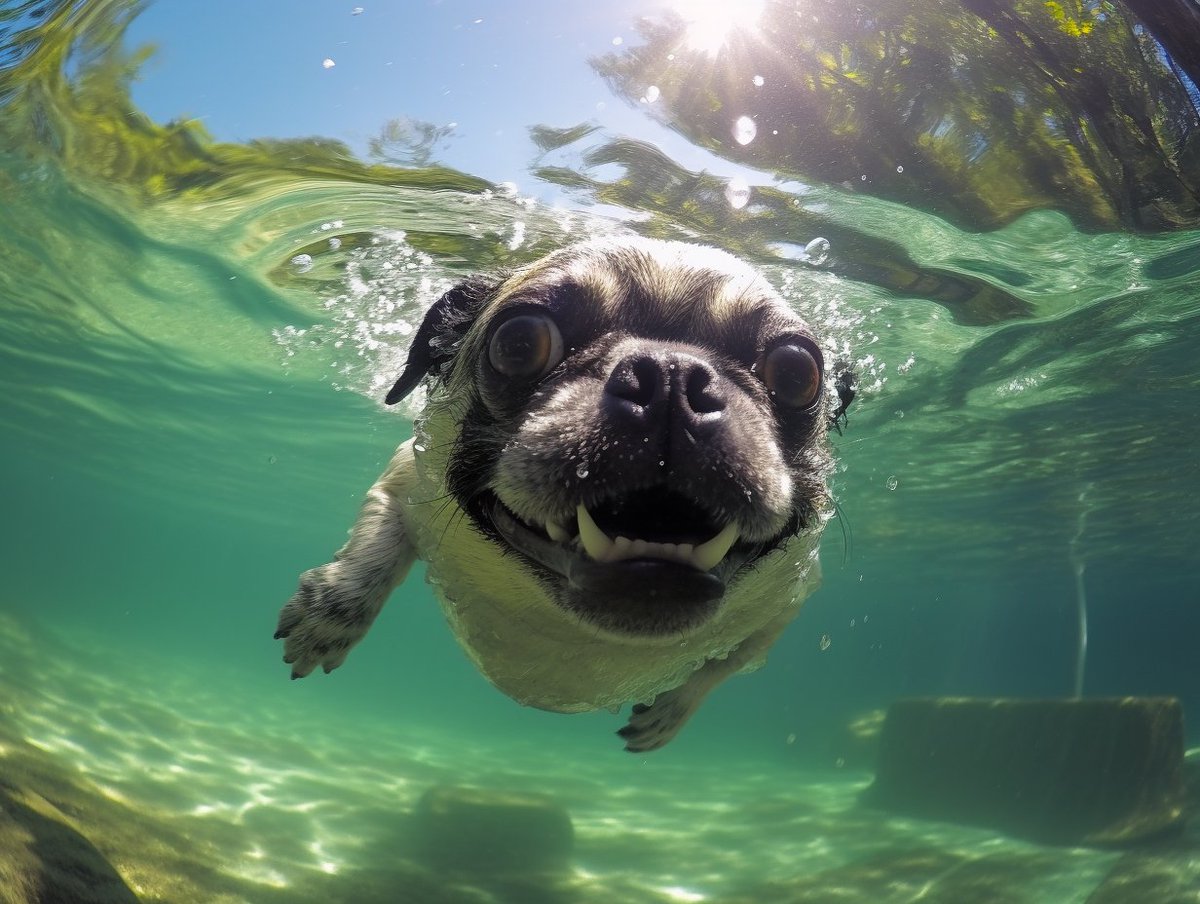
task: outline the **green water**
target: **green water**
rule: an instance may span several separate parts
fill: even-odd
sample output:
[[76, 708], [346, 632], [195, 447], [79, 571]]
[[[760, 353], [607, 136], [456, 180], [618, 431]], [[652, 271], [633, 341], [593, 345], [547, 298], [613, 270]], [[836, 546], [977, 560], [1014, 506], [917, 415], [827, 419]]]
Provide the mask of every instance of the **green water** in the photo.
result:
[[[4, 504], [0, 614], [0, 786], [26, 788], [58, 807], [144, 902], [624, 901], [1105, 902], [1136, 900], [1102, 884], [1124, 869], [1137, 901], [1198, 901], [1197, 844], [1143, 852], [1041, 847], [991, 831], [894, 817], [858, 805], [871, 765], [846, 726], [902, 695], [1070, 695], [1075, 685], [1081, 586], [1091, 622], [1083, 689], [1088, 695], [1169, 694], [1200, 708], [1200, 570], [1197, 566], [1200, 420], [1200, 229], [1135, 230], [1039, 202], [983, 232], [931, 203], [844, 189], [832, 174], [800, 187], [762, 172], [742, 213], [700, 175], [686, 204], [670, 193], [689, 171], [659, 160], [654, 189], [637, 180], [648, 147], [582, 131], [541, 140], [547, 155], [568, 147], [628, 176], [565, 196], [561, 170], [518, 193], [446, 167], [394, 168], [328, 142], [218, 142], [196, 125], [158, 125], [135, 109], [129, 85], [144, 63], [121, 39], [137, 7], [99, 3], [57, 6], [37, 20], [30, 5], [5, 5], [0, 113], [0, 458]], [[838, 518], [824, 536], [825, 582], [760, 671], [723, 685], [669, 749], [641, 758], [620, 750], [618, 715], [559, 716], [523, 709], [490, 688], [456, 647], [418, 567], [338, 673], [290, 683], [271, 631], [300, 571], [324, 561], [342, 541], [363, 493], [413, 425], [379, 400], [405, 358], [404, 331], [461, 274], [531, 260], [567, 239], [635, 231], [702, 239], [748, 255], [809, 321], [857, 363], [862, 388], [844, 436], [836, 437]], [[447, 878], [425, 870], [406, 849], [407, 813], [437, 783], [549, 792], [571, 812], [577, 839], [571, 872], [545, 881]], [[898, 271], [969, 284], [972, 302], [947, 302], [941, 289], [897, 289]], [[831, 239], [828, 263], [794, 253], [818, 234]], [[0, 902], [34, 900], [1, 875]], [[25, 844], [0, 821], [0, 845]]]

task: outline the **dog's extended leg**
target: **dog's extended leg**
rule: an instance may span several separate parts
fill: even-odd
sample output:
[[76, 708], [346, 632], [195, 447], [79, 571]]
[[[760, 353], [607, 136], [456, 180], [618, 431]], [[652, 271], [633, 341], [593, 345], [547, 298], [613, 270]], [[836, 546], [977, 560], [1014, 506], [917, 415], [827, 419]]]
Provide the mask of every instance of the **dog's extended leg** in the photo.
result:
[[283, 662], [292, 664], [292, 679], [304, 677], [320, 664], [327, 673], [341, 665], [351, 648], [365, 635], [395, 586], [403, 580], [415, 559], [415, 550], [407, 534], [401, 508], [415, 471], [411, 441], [399, 448], [385, 472], [369, 491], [346, 543], [331, 562], [303, 573], [298, 590], [282, 608], [275, 637], [285, 639]]
[[700, 706], [710, 691], [727, 678], [765, 657], [766, 652], [775, 642], [795, 614], [790, 611], [748, 637], [724, 659], [711, 659], [690, 676], [684, 684], [656, 695], [653, 704], [636, 704], [626, 725], [617, 732], [626, 742], [625, 750], [636, 753], [659, 749], [671, 740]]

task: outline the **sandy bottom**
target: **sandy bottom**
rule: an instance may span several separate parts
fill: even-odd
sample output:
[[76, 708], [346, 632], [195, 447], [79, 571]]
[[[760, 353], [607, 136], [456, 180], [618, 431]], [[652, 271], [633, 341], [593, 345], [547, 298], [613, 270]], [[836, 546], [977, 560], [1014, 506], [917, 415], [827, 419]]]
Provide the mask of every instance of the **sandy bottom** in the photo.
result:
[[[0, 787], [32, 793], [52, 804], [107, 860], [132, 892], [145, 902], [500, 902], [545, 904], [671, 902], [911, 902], [1049, 904], [1181, 904], [1200, 901], [1200, 834], [1132, 852], [1042, 847], [981, 830], [891, 817], [856, 803], [870, 776], [861, 773], [807, 774], [792, 768], [712, 764], [631, 769], [535, 747], [482, 745], [412, 726], [382, 728], [326, 717], [307, 726], [257, 707], [251, 710], [208, 677], [165, 668], [99, 665], [63, 640], [0, 615]], [[455, 877], [428, 870], [410, 855], [410, 812], [423, 791], [440, 783], [549, 793], [571, 813], [576, 835], [573, 869], [558, 877]]]

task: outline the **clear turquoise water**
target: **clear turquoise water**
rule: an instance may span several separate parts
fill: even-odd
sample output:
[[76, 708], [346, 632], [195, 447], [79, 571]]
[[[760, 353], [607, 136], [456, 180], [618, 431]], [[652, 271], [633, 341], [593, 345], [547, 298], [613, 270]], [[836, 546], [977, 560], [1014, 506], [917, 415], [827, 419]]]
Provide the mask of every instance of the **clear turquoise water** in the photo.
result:
[[[153, 64], [125, 56], [124, 22], [138, 7], [99, 3], [54, 9], [49, 28], [8, 8], [0, 118], [0, 460], [4, 491], [0, 633], [0, 778], [38, 760], [79, 809], [71, 815], [144, 901], [422, 901], [399, 838], [401, 817], [425, 788], [442, 781], [550, 791], [570, 809], [578, 836], [575, 873], [542, 894], [555, 901], [1088, 901], [1122, 853], [1046, 850], [989, 832], [887, 817], [854, 805], [871, 774], [845, 726], [899, 696], [925, 694], [1065, 695], [1075, 684], [1079, 571], [1091, 625], [1084, 688], [1089, 695], [1168, 694], [1200, 707], [1197, 440], [1200, 230], [1079, 229], [1063, 211], [1034, 210], [990, 231], [973, 231], [921, 208], [819, 182], [802, 186], [738, 166], [763, 199], [773, 190], [822, 216], [835, 258], [827, 267], [793, 253], [816, 235], [775, 228], [704, 194], [700, 208], [571, 192], [489, 160], [489, 141], [519, 157], [525, 146], [480, 134], [459, 139], [455, 164], [475, 171], [366, 169], [352, 156], [242, 140], [164, 127], [136, 110], [138, 91], [153, 104]], [[752, 256], [791, 302], [859, 362], [863, 389], [838, 448], [837, 494], [843, 515], [824, 538], [826, 581], [760, 672], [723, 686], [671, 748], [644, 758], [622, 753], [611, 714], [563, 717], [522, 709], [490, 688], [457, 649], [419, 572], [405, 582], [364, 644], [335, 675], [290, 683], [271, 631], [298, 573], [337, 548], [365, 490], [412, 423], [379, 402], [405, 353], [395, 323], [412, 323], [440, 290], [464, 272], [531, 259], [567, 238], [639, 229], [653, 227], [747, 251], [750, 235], [768, 230]], [[882, 287], [847, 244], [839, 263], [838, 229], [896, 244], [919, 267], [978, 280], [1021, 302], [1022, 314], [975, 323], [930, 298]], [[1157, 860], [1175, 898], [1192, 902], [1198, 882], [1192, 853]], [[536, 900], [530, 888], [474, 891], [449, 882], [445, 900]], [[622, 137], [623, 112], [605, 134], [580, 135], [559, 154], [569, 160]], [[674, 133], [662, 143], [682, 166], [697, 151]], [[187, 29], [156, 7], [152, 25], [171, 36]], [[113, 823], [150, 827], [128, 837], [103, 828]], [[129, 94], [128, 78], [144, 68], [149, 86]], [[529, 125], [513, 95], [512, 134]], [[564, 117], [592, 115], [563, 95]]]

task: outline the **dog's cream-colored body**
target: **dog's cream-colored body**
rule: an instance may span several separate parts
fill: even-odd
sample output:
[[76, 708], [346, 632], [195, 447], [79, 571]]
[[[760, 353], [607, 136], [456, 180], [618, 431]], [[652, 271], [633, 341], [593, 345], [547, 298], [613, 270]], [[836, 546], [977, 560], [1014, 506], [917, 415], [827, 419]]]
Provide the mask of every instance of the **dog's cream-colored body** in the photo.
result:
[[[807, 360], [819, 385], [819, 351], [806, 326], [747, 266], [714, 249], [643, 240], [587, 243], [561, 251], [495, 284], [466, 283], [439, 300], [418, 333], [408, 366], [388, 400], [404, 396], [425, 374], [437, 374], [412, 440], [402, 445], [369, 493], [347, 543], [330, 563], [304, 573], [296, 593], [281, 610], [278, 631], [295, 678], [337, 668], [368, 630], [390, 594], [419, 557], [458, 641], [489, 682], [520, 703], [558, 712], [578, 712], [636, 704], [622, 735], [631, 751], [653, 750], [672, 739], [712, 688], [733, 673], [754, 669], [821, 580], [816, 548], [831, 507], [824, 481], [829, 466], [821, 394], [806, 408], [786, 413], [763, 387], [772, 370]], [[711, 565], [658, 566], [660, 553], [638, 552], [630, 556], [650, 563], [651, 584], [645, 588], [622, 561], [611, 567], [619, 583], [605, 584], [610, 566], [568, 543], [575, 514], [606, 499], [633, 499], [668, 481], [683, 495], [746, 540], [732, 565], [716, 567], [721, 597], [706, 608], [694, 605], [691, 588], [712, 588]], [[559, 318], [599, 318], [577, 348], [564, 341], [554, 351], [563, 366], [547, 378], [552, 391], [510, 389], [489, 368], [488, 336], [526, 312], [525, 325]], [[663, 405], [675, 431], [671, 454], [646, 444], [664, 420], [647, 420], [614, 449], [629, 416], [648, 418]], [[599, 477], [568, 462], [584, 447]], [[493, 509], [467, 511], [490, 491]], [[662, 380], [667, 396], [640, 397]], [[785, 353], [763, 365], [763, 360], [782, 341]], [[678, 389], [676, 367], [693, 375]], [[563, 599], [566, 584], [583, 598]]]
[[[428, 563], [428, 576], [456, 638], [481, 672], [502, 691], [522, 704], [565, 713], [617, 707], [629, 701], [648, 701], [691, 680], [707, 663], [720, 676], [756, 668], [765, 661], [766, 651], [821, 580], [816, 548], [820, 531], [804, 534], [773, 554], [781, 561], [765, 561], [738, 582], [712, 620], [682, 637], [620, 637], [597, 629], [556, 605], [530, 572], [512, 568], [511, 557], [481, 535], [457, 507], [446, 503], [447, 492], [440, 478], [447, 470], [442, 451], [452, 445], [454, 415], [437, 414], [437, 401], [424, 421], [419, 452], [413, 453], [414, 440], [402, 445], [375, 488], [393, 498], [419, 558]], [[441, 546], [455, 549], [454, 557], [438, 556]]]

